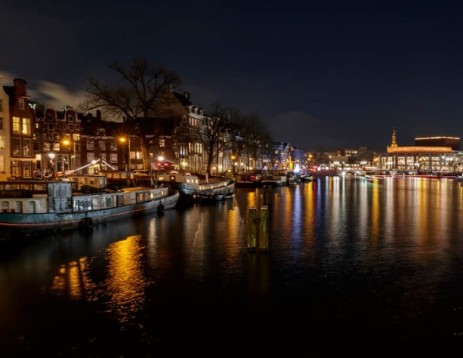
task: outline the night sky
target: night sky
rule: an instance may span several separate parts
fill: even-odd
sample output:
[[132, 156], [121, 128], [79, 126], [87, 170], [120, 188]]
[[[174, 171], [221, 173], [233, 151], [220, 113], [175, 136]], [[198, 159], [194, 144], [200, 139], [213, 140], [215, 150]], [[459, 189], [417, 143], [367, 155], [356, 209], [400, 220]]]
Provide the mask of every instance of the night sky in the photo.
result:
[[364, 146], [377, 151], [385, 151], [391, 140], [392, 129], [396, 127], [398, 145], [413, 145], [415, 137], [427, 135], [463, 136], [462, 116], [463, 112], [463, 20], [457, 1], [453, 8], [444, 1], [365, 1], [222, 1], [218, 0], [202, 1], [78, 0], [0, 1], [0, 49], [0, 74], [4, 75], [3, 85], [10, 85], [13, 78], [20, 77], [26, 79], [31, 97], [60, 110], [66, 104], [77, 106], [91, 76], [107, 81], [115, 74], [106, 65], [114, 61], [127, 65], [136, 57], [146, 58], [152, 65], [162, 65], [178, 73], [183, 82], [181, 90], [188, 91], [194, 104], [206, 107], [216, 100], [243, 113], [256, 113], [268, 126], [275, 140], [289, 143], [303, 150], [331, 150]]

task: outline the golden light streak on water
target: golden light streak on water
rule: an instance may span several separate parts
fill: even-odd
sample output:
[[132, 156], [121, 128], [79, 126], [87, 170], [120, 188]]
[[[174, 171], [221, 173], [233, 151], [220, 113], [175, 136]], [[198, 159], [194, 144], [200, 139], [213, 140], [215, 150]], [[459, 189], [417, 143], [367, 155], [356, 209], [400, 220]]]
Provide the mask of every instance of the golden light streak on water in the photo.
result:
[[144, 291], [147, 285], [143, 273], [141, 235], [134, 235], [110, 245], [107, 250], [108, 270], [108, 275], [106, 283], [109, 309], [115, 313], [121, 322], [129, 322], [135, 315], [140, 310], [144, 309], [145, 300]]

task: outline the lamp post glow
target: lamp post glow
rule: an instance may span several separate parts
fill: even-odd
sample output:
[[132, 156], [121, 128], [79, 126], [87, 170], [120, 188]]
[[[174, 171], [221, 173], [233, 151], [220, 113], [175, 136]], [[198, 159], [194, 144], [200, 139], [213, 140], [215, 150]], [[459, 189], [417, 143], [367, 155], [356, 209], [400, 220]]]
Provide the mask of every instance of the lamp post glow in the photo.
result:
[[155, 187], [159, 186], [158, 185], [158, 176], [159, 166], [163, 167], [164, 156], [158, 156], [158, 163], [156, 164], [155, 175]]
[[231, 155], [230, 159], [232, 168], [232, 173], [234, 177], [235, 174], [235, 165], [236, 167], [235, 159], [236, 159], [235, 155]]
[[52, 174], [50, 175], [55, 176], [55, 163], [54, 161], [55, 157], [55, 153], [51, 152], [48, 155], [50, 159], [51, 168]]
[[120, 143], [125, 145], [126, 143], [127, 147], [127, 151], [126, 156], [124, 162], [126, 165], [126, 170], [129, 171], [130, 171], [130, 137], [120, 137], [119, 140]]
[[[75, 141], [72, 141], [68, 139], [64, 139], [62, 143], [65, 146], [70, 148], [71, 154], [69, 163], [70, 165], [70, 170], [73, 170], [75, 166]], [[71, 146], [72, 143], [72, 148]]]
[[127, 145], [127, 152], [125, 153], [124, 160], [126, 174], [127, 184], [129, 187], [130, 183], [130, 137], [121, 137], [120, 136], [119, 141], [122, 144]]

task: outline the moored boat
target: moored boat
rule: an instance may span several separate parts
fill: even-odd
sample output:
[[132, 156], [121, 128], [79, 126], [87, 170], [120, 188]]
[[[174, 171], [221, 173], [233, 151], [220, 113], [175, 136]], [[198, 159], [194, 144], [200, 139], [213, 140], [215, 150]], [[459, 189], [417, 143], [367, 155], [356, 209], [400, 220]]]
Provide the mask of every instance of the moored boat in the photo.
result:
[[213, 204], [218, 202], [222, 202], [227, 200], [233, 198], [235, 194], [232, 190], [220, 192], [215, 192], [212, 190], [207, 190], [209, 191], [204, 191], [199, 194], [199, 202], [202, 204]]
[[287, 175], [268, 175], [263, 177], [262, 176], [261, 182], [263, 187], [264, 186], [276, 187], [288, 185]]
[[145, 214], [156, 213], [161, 214], [166, 210], [175, 208], [179, 199], [179, 192], [169, 192], [168, 188], [132, 187], [116, 191], [108, 191], [88, 185], [83, 186], [85, 190], [77, 192], [78, 181], [13, 180], [0, 182], [0, 229], [2, 233], [0, 240], [7, 240], [19, 236], [29, 236], [39, 232], [78, 229], [88, 230], [99, 224]]
[[251, 188], [255, 188], [263, 186], [262, 185], [262, 181], [261, 183], [262, 176], [261, 174], [253, 173], [248, 173], [246, 174], [238, 174], [236, 177], [236, 181], [235, 183], [236, 187]]
[[208, 197], [215, 198], [230, 197], [234, 195], [235, 191], [235, 184], [234, 180], [225, 178], [207, 177], [204, 179], [200, 179], [199, 176], [188, 173], [183, 174], [176, 171], [171, 171], [170, 173], [158, 174], [156, 180], [157, 183], [167, 186], [173, 190], [178, 191], [180, 195], [179, 204], [193, 204], [201, 201]]
[[307, 173], [309, 174], [305, 174], [301, 175], [301, 181], [304, 182], [311, 182], [315, 180], [315, 178], [313, 174]]

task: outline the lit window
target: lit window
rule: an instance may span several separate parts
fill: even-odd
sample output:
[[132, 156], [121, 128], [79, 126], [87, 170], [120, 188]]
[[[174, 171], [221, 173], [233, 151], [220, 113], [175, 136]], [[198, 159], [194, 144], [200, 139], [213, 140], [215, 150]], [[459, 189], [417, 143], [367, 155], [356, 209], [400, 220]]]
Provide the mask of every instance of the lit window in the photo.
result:
[[29, 118], [23, 118], [22, 121], [22, 134], [26, 135], [30, 135], [31, 133], [31, 119]]
[[20, 138], [13, 138], [12, 141], [12, 154], [15, 156], [20, 156], [21, 150], [21, 142]]
[[13, 133], [20, 133], [20, 127], [21, 129], [20, 122], [20, 118], [18, 117], [13, 117]]
[[30, 157], [31, 155], [31, 143], [30, 139], [24, 139], [22, 143], [22, 148], [23, 156], [26, 157]]

